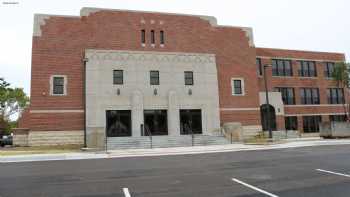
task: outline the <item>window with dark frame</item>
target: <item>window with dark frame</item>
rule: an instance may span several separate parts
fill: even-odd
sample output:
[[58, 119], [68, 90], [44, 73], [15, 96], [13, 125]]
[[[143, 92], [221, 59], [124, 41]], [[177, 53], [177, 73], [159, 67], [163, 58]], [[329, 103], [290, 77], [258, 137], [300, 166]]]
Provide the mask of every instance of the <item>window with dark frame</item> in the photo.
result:
[[256, 58], [257, 72], [259, 76], [262, 76], [263, 74], [261, 58]]
[[280, 92], [281, 92], [283, 103], [286, 105], [294, 105], [295, 103], [295, 97], [294, 88], [286, 87], [277, 87], [276, 86], [275, 91]]
[[165, 38], [164, 31], [160, 31], [160, 44], [164, 44], [165, 42]]
[[142, 30], [141, 31], [141, 43], [144, 44], [146, 43], [146, 33], [144, 29]]
[[327, 90], [327, 94], [328, 104], [343, 104], [345, 102], [344, 95], [344, 90], [341, 88], [328, 88]]
[[150, 71], [150, 85], [159, 85], [159, 71]]
[[235, 95], [241, 95], [243, 94], [242, 87], [242, 80], [235, 79], [234, 81], [233, 79], [234, 94]]
[[113, 84], [120, 85], [124, 84], [123, 83], [123, 70], [114, 70], [113, 73]]
[[300, 94], [301, 104], [308, 104], [312, 105], [316, 104], [320, 104], [319, 89], [317, 88], [300, 88]]
[[184, 71], [184, 75], [185, 85], [193, 85], [194, 83], [193, 76], [193, 72], [191, 71]]
[[316, 77], [317, 75], [316, 67], [316, 63], [313, 61], [298, 61], [299, 63], [299, 68], [298, 72], [300, 77]]
[[332, 74], [335, 66], [335, 63], [333, 62], [325, 62], [324, 65], [324, 76], [327, 78], [332, 78]]
[[329, 116], [330, 122], [346, 122], [347, 120], [347, 116], [345, 115], [331, 115]]
[[322, 120], [322, 117], [320, 116], [303, 116], [303, 130], [305, 133], [318, 132], [319, 132], [319, 124]]
[[272, 75], [275, 76], [293, 76], [292, 64], [291, 60], [277, 59], [272, 59]]
[[151, 30], [151, 44], [155, 44], [155, 31], [153, 30]]
[[286, 130], [298, 130], [298, 124], [297, 117], [295, 116], [291, 116], [289, 117], [285, 117], [285, 126]]
[[55, 76], [54, 78], [53, 76], [53, 89], [52, 94], [55, 95], [62, 95], [66, 94], [64, 92], [64, 77]]

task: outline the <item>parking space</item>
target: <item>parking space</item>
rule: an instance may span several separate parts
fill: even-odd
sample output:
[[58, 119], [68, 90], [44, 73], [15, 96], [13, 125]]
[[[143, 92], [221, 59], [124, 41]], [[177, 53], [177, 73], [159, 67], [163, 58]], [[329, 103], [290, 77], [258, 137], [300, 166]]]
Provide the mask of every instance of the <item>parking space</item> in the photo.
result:
[[338, 146], [316, 147], [275, 150], [209, 154], [168, 156], [136, 158], [123, 158], [91, 160], [36, 162], [23, 163], [1, 164], [0, 169], [0, 196], [5, 197], [10, 196], [63, 196], [82, 197], [103, 196], [138, 197], [176, 197], [180, 196], [221, 197], [257, 197], [261, 196], [280, 197], [310, 196], [321, 197], [344, 196], [348, 197], [350, 193], [350, 166], [349, 145]]

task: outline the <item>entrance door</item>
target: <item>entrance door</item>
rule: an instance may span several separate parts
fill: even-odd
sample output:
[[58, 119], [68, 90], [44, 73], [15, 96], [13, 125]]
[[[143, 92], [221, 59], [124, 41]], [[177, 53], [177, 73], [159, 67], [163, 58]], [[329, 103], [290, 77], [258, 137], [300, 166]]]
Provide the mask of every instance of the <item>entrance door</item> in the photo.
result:
[[185, 110], [180, 110], [180, 133], [183, 135], [194, 133], [195, 134], [202, 134], [202, 124], [201, 109], [187, 109]]
[[144, 135], [148, 136], [149, 135], [149, 131], [152, 135], [168, 135], [167, 118], [167, 110], [144, 110], [144, 128], [145, 130]]
[[[276, 129], [276, 119], [275, 108], [271, 105], [263, 104], [260, 108], [263, 131], [267, 131], [268, 129], [268, 124], [270, 124], [271, 129], [275, 131]], [[268, 115], [268, 113], [269, 114], [269, 118]], [[269, 109], [269, 113], [268, 112]]]
[[131, 136], [131, 111], [129, 110], [107, 110], [106, 113], [106, 131], [107, 137], [120, 137]]

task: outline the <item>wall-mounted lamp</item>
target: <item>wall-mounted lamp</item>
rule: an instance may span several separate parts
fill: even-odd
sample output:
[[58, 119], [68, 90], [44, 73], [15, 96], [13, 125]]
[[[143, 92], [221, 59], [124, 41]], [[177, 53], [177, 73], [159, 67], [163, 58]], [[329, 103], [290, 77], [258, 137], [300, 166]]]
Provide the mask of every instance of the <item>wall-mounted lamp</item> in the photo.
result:
[[117, 91], [117, 95], [120, 95], [120, 89], [118, 87]]
[[156, 95], [158, 94], [157, 89], [154, 89], [153, 94]]
[[189, 89], [188, 92], [189, 95], [192, 95], [192, 89]]

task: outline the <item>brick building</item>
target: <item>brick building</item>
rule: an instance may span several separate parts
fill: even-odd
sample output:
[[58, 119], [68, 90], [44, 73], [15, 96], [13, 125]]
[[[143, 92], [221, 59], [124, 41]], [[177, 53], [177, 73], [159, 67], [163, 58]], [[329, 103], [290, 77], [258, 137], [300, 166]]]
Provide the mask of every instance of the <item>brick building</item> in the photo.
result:
[[22, 115], [20, 127], [30, 128], [29, 139], [34, 142], [39, 138], [49, 144], [58, 142], [67, 143], [82, 143], [85, 131], [88, 146], [98, 146], [104, 136], [111, 137], [133, 136], [156, 135], [178, 136], [193, 133], [210, 135], [226, 122], [238, 122], [242, 124], [244, 132], [257, 132], [263, 130], [266, 112], [263, 71], [263, 65], [273, 65], [266, 68], [273, 127], [277, 130], [298, 130], [302, 132], [318, 132], [317, 122], [343, 118], [344, 112], [342, 103], [349, 94], [347, 90], [336, 89], [335, 85], [328, 75], [334, 63], [345, 61], [345, 54], [258, 48], [254, 46], [252, 28], [217, 25], [215, 17], [205, 16], [90, 8], [82, 8], [79, 17], [35, 14], [32, 53], [31, 94], [31, 105]]

